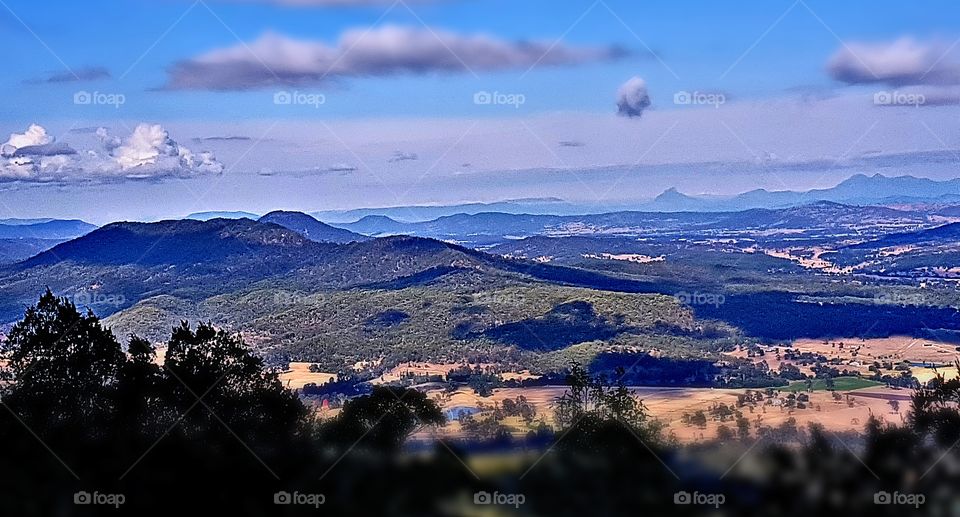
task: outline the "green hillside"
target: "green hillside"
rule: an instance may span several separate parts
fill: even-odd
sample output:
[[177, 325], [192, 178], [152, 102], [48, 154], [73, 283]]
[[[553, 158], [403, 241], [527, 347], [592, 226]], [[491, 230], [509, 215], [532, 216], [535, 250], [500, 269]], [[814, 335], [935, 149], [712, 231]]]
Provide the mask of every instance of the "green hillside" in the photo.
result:
[[[614, 342], [641, 345], [660, 335], [659, 343], [677, 339], [676, 332], [698, 333], [697, 326], [688, 308], [681, 306], [674, 298], [660, 295], [616, 293], [518, 280], [510, 275], [464, 271], [423, 284], [396, 289], [362, 289], [303, 291], [275, 289], [254, 289], [216, 296], [195, 303], [169, 296], [150, 298], [105, 320], [118, 334], [136, 333], [160, 340], [180, 319], [203, 320], [244, 332], [247, 341], [269, 355], [292, 360], [316, 362], [328, 371], [336, 371], [360, 361], [381, 362], [386, 366], [409, 360], [457, 362], [465, 359], [531, 367], [542, 363], [537, 359], [543, 353], [542, 342], [573, 335], [582, 336], [583, 342]], [[575, 305], [590, 308], [589, 320], [575, 318], [544, 318], [560, 307]], [[513, 335], [495, 331], [513, 326], [530, 331]], [[578, 342], [563, 342], [560, 350]]]

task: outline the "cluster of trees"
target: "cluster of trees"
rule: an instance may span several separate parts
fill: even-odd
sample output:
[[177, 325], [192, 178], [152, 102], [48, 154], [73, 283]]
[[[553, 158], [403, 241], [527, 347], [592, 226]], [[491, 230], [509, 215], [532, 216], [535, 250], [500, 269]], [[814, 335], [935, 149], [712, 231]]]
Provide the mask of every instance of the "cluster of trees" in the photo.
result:
[[448, 384], [448, 388], [453, 389], [458, 385], [466, 385], [473, 389], [475, 393], [482, 397], [486, 397], [492, 394], [494, 388], [502, 386], [503, 382], [501, 376], [492, 369], [479, 366], [470, 367], [467, 363], [448, 372], [446, 376], [446, 380]]
[[504, 399], [502, 403], [494, 402], [491, 407], [481, 404], [477, 416], [463, 411], [456, 417], [462, 430], [472, 438], [480, 442], [495, 442], [502, 445], [513, 443], [518, 427], [503, 423], [507, 418], [516, 417], [526, 427], [527, 431], [524, 441], [528, 443], [542, 442], [544, 437], [548, 437], [552, 431], [542, 419], [535, 424], [534, 420], [537, 416], [537, 408], [522, 395], [512, 399]]
[[185, 323], [173, 330], [162, 359], [150, 343], [133, 335], [125, 347], [91, 313], [81, 314], [69, 300], [56, 297], [48, 291], [9, 332], [2, 344], [4, 386], [0, 398], [5, 410], [0, 411], [0, 494], [6, 515], [72, 515], [85, 509], [74, 504], [73, 493], [124, 494], [125, 503], [148, 515], [188, 507], [222, 512], [245, 507], [244, 514], [263, 515], [274, 511], [272, 492], [304, 489], [332, 491], [331, 486], [320, 487], [318, 481], [346, 450], [396, 452], [415, 430], [445, 421], [439, 407], [420, 392], [377, 387], [370, 394], [346, 403], [337, 418], [318, 422], [294, 391], [288, 390], [239, 337], [202, 323], [193, 329]]
[[632, 447], [635, 441], [658, 444], [662, 442], [662, 425], [650, 416], [645, 406], [626, 385], [624, 368], [617, 368], [613, 381], [604, 375], [591, 376], [579, 364], [573, 364], [567, 377], [568, 390], [557, 400], [554, 409], [554, 421], [565, 438], [559, 445], [577, 450], [614, 450], [628, 444]]

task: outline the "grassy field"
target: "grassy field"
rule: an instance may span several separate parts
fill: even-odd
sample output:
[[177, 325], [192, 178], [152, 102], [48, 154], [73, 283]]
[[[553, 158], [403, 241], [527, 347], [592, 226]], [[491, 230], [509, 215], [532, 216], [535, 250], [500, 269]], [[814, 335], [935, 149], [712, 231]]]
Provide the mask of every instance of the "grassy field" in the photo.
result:
[[[857, 377], [838, 377], [834, 379], [833, 391], [848, 391], [882, 385], [881, 383]], [[807, 385], [806, 381], [795, 381], [788, 386], [780, 389], [783, 391], [790, 392], [798, 392], [807, 391]], [[815, 391], [820, 391], [829, 390], [824, 379], [814, 379], [812, 383], [812, 389]]]
[[[682, 443], [694, 443], [714, 439], [721, 425], [731, 429], [735, 428], [735, 420], [720, 421], [710, 416], [710, 408], [718, 404], [723, 404], [740, 411], [749, 419], [751, 436], [757, 436], [759, 426], [775, 428], [792, 421], [797, 428], [804, 429], [811, 423], [818, 423], [833, 432], [861, 433], [872, 414], [892, 423], [903, 423], [903, 413], [893, 412], [885, 396], [902, 396], [906, 392], [880, 387], [869, 390], [871, 396], [854, 396], [835, 399], [830, 392], [822, 390], [811, 393], [804, 409], [760, 403], [752, 407], [737, 407], [738, 396], [749, 391], [736, 389], [633, 387], [634, 395], [642, 400], [652, 418], [665, 425], [664, 434], [675, 438]], [[448, 392], [438, 389], [429, 393], [445, 409], [487, 406], [522, 396], [536, 409], [537, 415], [530, 427], [517, 420], [505, 419], [504, 424], [510, 427], [517, 438], [522, 437], [541, 420], [555, 426], [554, 409], [557, 398], [563, 395], [567, 388], [555, 386], [538, 386], [532, 387], [495, 389], [490, 397], [481, 397], [467, 387]], [[698, 410], [704, 411], [709, 416], [703, 427], [683, 422], [683, 414], [692, 414]], [[456, 420], [452, 420], [440, 432], [451, 437], [460, 436], [461, 429]], [[841, 387], [861, 379], [849, 378], [836, 379]], [[788, 394], [786, 389], [780, 389], [774, 400], [784, 401]]]

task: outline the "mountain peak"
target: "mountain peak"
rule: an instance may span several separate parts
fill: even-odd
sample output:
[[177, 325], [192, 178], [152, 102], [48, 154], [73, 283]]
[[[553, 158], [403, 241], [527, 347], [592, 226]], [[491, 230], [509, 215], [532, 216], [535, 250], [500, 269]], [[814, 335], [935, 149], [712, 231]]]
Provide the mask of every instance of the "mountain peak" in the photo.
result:
[[680, 199], [685, 200], [692, 199], [691, 197], [684, 194], [678, 191], [677, 187], [670, 187], [655, 198], [655, 201], [679, 200]]
[[292, 230], [309, 239], [318, 242], [346, 243], [366, 240], [366, 237], [348, 230], [328, 225], [305, 213], [290, 211], [273, 211], [260, 218], [258, 222], [274, 224]]
[[398, 221], [392, 218], [385, 215], [366, 215], [356, 222], [368, 224], [379, 223], [400, 224]]
[[211, 263], [241, 254], [267, 248], [301, 248], [310, 241], [290, 230], [245, 219], [214, 219], [209, 221], [183, 220], [170, 220], [150, 223], [134, 222], [118, 222], [107, 225], [79, 238], [63, 243], [22, 263], [24, 267], [52, 264], [64, 261], [97, 264], [134, 264], [151, 265], [162, 264], [181, 265]]
[[187, 219], [203, 221], [207, 221], [213, 219], [243, 219], [256, 220], [260, 217], [255, 214], [249, 212], [237, 211], [210, 211], [206, 212], [200, 212], [192, 213], [184, 218]]

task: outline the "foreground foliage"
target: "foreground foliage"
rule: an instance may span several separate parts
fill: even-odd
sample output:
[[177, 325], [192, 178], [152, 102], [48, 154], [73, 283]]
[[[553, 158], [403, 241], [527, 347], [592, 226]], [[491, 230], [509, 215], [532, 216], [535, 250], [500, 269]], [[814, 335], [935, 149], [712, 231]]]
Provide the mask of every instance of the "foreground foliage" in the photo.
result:
[[[92, 314], [80, 314], [70, 302], [47, 293], [11, 331], [3, 346], [6, 379], [0, 415], [0, 492], [5, 516], [104, 515], [115, 508], [74, 503], [77, 494], [122, 495], [119, 512], [139, 515], [212, 512], [216, 515], [315, 515], [319, 508], [306, 504], [281, 504], [285, 493], [313, 496], [322, 513], [336, 515], [461, 515], [483, 511], [532, 515], [883, 515], [951, 515], [960, 463], [952, 445], [958, 435], [960, 382], [941, 378], [915, 393], [909, 427], [894, 427], [872, 419], [863, 437], [837, 437], [817, 426], [810, 429], [799, 444], [744, 442], [716, 448], [677, 448], [664, 439], [642, 405], [624, 385], [622, 371], [612, 378], [591, 377], [577, 366], [571, 370], [568, 393], [555, 405], [560, 426], [553, 435], [546, 431], [508, 449], [482, 449], [483, 444], [438, 442], [434, 448], [410, 441], [411, 435], [444, 422], [438, 407], [421, 392], [384, 387], [348, 402], [336, 418], [320, 422], [238, 338], [208, 325], [180, 325], [172, 333], [162, 362], [148, 342], [132, 336], [125, 348]], [[515, 506], [476, 506], [483, 493], [506, 495]], [[882, 503], [882, 494], [924, 496], [916, 506]], [[710, 495], [715, 505], [684, 504], [684, 494]]]

